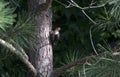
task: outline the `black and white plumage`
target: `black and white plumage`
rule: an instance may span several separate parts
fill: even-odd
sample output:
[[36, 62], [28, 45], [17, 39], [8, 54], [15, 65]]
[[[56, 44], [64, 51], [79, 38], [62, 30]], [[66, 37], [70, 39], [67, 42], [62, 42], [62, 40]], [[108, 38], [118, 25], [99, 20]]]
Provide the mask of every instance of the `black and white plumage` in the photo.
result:
[[51, 31], [50, 36], [51, 43], [53, 46], [57, 44], [59, 40], [60, 36], [60, 32], [61, 28], [59, 27], [58, 26], [55, 30]]

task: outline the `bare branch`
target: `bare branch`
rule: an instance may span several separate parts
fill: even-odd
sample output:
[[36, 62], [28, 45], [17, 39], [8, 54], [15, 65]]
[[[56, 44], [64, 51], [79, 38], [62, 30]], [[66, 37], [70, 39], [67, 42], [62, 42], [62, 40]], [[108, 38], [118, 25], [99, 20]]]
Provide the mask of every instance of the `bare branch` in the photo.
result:
[[83, 9], [82, 11], [83, 13], [92, 23], [97, 24], [91, 17], [90, 19], [90, 16], [86, 14], [86, 13]]
[[90, 17], [90, 16], [86, 14], [84, 10], [90, 9], [97, 8], [105, 6], [105, 4], [97, 6], [92, 6], [92, 5], [88, 7], [82, 7], [78, 5], [75, 1], [71, 0], [69, 1], [72, 1], [67, 3], [72, 4], [72, 6], [76, 7], [82, 10], [83, 14], [92, 22], [95, 24], [97, 23]]
[[96, 24], [96, 23], [90, 16], [86, 14], [84, 10], [93, 9], [102, 7], [106, 5], [106, 4], [99, 5], [97, 6], [93, 6], [93, 4], [95, 4], [94, 0], [92, 0], [90, 6], [86, 7], [82, 7], [77, 4], [74, 0], [66, 1], [70, 4], [68, 5], [66, 5], [60, 2], [60, 1], [54, 0], [61, 4], [65, 6], [66, 8], [75, 7], [79, 8], [88, 19], [94, 24]]
[[92, 5], [96, 3], [91, 2], [90, 6], [86, 7], [82, 7], [78, 5], [75, 1], [71, 0], [69, 1], [72, 1], [67, 3], [74, 5], [73, 6], [78, 8], [82, 10], [94, 9], [102, 7], [106, 5], [106, 4], [99, 5], [95, 6]]
[[98, 54], [94, 45], [92, 38], [92, 32], [91, 31], [92, 27], [90, 27], [90, 32], [89, 30], [90, 36], [90, 40], [94, 51], [97, 56]]
[[11, 44], [1, 39], [0, 40], [0, 44], [4, 46], [5, 47], [7, 47], [10, 51], [12, 53], [19, 57], [19, 58], [30, 70], [31, 71], [35, 74], [33, 75], [36, 76], [37, 72], [33, 65], [21, 54], [19, 50], [18, 50]]
[[103, 5], [94, 6], [84, 7], [81, 9], [85, 10], [90, 9], [94, 9], [102, 7], [103, 7], [107, 4], [101, 4]]
[[96, 2], [93, 1], [95, 0], [92, 0], [90, 4], [90, 6], [94, 5]]
[[67, 5], [57, 0], [55, 0], [56, 2], [62, 5], [66, 8], [70, 5]]

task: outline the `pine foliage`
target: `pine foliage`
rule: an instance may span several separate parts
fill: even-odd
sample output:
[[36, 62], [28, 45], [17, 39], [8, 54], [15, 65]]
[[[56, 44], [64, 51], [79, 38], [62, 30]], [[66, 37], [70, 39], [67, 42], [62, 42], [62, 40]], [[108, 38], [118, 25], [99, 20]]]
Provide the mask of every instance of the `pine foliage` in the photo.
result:
[[14, 24], [12, 23], [16, 21], [15, 20], [14, 18], [17, 16], [14, 14], [13, 13], [15, 9], [13, 8], [11, 8], [7, 5], [10, 3], [5, 3], [4, 1], [0, 1], [0, 28], [4, 30], [5, 30], [4, 26], [5, 27], [9, 25], [10, 25]]

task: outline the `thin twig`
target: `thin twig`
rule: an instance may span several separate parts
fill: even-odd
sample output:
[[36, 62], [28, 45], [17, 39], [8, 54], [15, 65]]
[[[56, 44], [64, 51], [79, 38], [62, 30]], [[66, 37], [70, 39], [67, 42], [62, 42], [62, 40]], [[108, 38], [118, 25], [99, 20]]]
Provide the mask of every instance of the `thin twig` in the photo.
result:
[[[91, 6], [93, 5], [86, 7], [82, 7], [78, 5], [75, 1], [71, 0], [70, 1], [72, 2], [68, 2], [74, 5], [73, 6], [77, 7], [82, 10], [85, 10], [98, 8], [105, 6], [106, 4], [99, 5], [95, 6]], [[93, 3], [92, 2], [92, 4], [93, 4]]]
[[96, 50], [92, 39], [92, 35], [91, 31], [92, 27], [90, 27], [90, 33], [89, 31], [90, 35], [90, 39], [92, 47], [96, 55], [98, 55], [98, 54]]
[[67, 5], [66, 5], [63, 3], [57, 0], [55, 0], [56, 2], [64, 6], [65, 7], [69, 6]]
[[93, 1], [95, 0], [92, 0], [90, 4], [90, 6], [94, 5], [96, 2]]
[[83, 71], [84, 77], [88, 77], [86, 75], [86, 68], [85, 67], [86, 63], [84, 64], [83, 65]]
[[90, 17], [90, 16], [86, 14], [87, 13], [83, 10], [82, 9], [83, 14], [94, 24], [98, 24], [91, 18]]
[[82, 7], [80, 6], [74, 1], [73, 0], [67, 1], [69, 4], [70, 5], [66, 5], [57, 0], [55, 0], [55, 1], [64, 6], [67, 8], [69, 8], [73, 6], [73, 7], [77, 7], [77, 8], [81, 9], [81, 10], [86, 17], [92, 22], [95, 24], [97, 23], [90, 17], [90, 16], [86, 14], [84, 10], [93, 9], [102, 7], [106, 5], [107, 4], [104, 4], [96, 6], [92, 6], [92, 5], [96, 3], [92, 3], [95, 1], [92, 0], [91, 4], [90, 5], [90, 6], [86, 7]]
[[103, 4], [101, 5], [96, 6], [84, 7], [82, 8], [83, 10], [92, 9], [103, 7], [107, 4]]
[[70, 1], [66, 1], [70, 4], [65, 6], [67, 7], [65, 8], [69, 8], [74, 6]]

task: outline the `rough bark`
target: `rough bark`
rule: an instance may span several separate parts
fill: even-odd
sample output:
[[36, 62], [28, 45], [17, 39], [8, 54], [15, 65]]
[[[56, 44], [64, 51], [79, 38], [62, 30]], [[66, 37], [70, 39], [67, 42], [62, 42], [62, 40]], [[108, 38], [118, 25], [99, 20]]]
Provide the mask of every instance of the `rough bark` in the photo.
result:
[[34, 17], [36, 25], [36, 33], [37, 39], [36, 37], [37, 42], [37, 46], [36, 50], [37, 49], [33, 54], [35, 54], [35, 56], [32, 56], [31, 54], [30, 59], [33, 58], [34, 58], [34, 60], [32, 59], [31, 61], [35, 61], [31, 63], [35, 63], [35, 68], [36, 66], [37, 72], [38, 72], [37, 77], [50, 77], [51, 74], [53, 70], [53, 58], [52, 47], [49, 40], [49, 36], [51, 29], [51, 23], [52, 17], [51, 8], [50, 4], [51, 6], [51, 0], [29, 0], [28, 3], [29, 7], [29, 11]]

